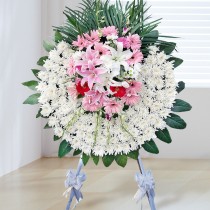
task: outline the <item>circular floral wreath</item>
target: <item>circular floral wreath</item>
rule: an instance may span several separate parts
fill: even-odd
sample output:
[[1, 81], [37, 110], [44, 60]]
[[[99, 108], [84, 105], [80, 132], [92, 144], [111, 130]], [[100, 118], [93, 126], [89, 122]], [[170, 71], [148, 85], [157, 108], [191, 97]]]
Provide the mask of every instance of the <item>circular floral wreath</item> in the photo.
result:
[[[107, 167], [115, 159], [119, 165], [124, 166], [127, 161], [127, 156], [137, 158], [139, 148], [143, 147], [147, 152], [158, 153], [158, 149], [153, 139], [157, 138], [170, 144], [171, 138], [166, 126], [182, 129], [186, 127], [186, 123], [178, 116], [170, 112], [187, 111], [192, 107], [182, 100], [175, 99], [177, 93], [184, 89], [184, 83], [180, 82], [177, 86], [173, 69], [181, 64], [182, 60], [171, 56], [170, 53], [176, 48], [174, 43], [158, 41], [158, 32], [153, 30], [151, 22], [151, 30], [147, 30], [146, 35], [142, 35], [145, 29], [140, 27], [135, 30], [126, 23], [123, 27], [117, 27], [119, 24], [112, 24], [101, 21], [97, 28], [85, 29], [80, 33], [77, 27], [78, 35], [73, 39], [65, 32], [68, 28], [69, 33], [80, 24], [84, 24], [78, 21], [77, 25], [71, 21], [76, 21], [72, 9], [68, 9], [65, 14], [67, 15], [69, 28], [63, 27], [57, 28], [55, 39], [56, 45], [44, 43], [45, 50], [49, 51], [49, 55], [41, 58], [37, 63], [44, 66], [45, 71], [33, 70], [40, 82], [30, 81], [23, 84], [33, 89], [37, 89], [39, 93], [29, 97], [24, 103], [33, 104], [40, 102], [40, 110], [38, 115], [49, 119], [46, 127], [52, 127], [55, 133], [54, 140], [62, 139], [59, 151], [59, 156], [63, 156], [73, 149], [75, 155], [83, 152], [83, 160], [85, 164], [91, 155], [95, 163], [98, 163], [99, 156], [103, 156], [103, 162]], [[107, 4], [97, 1], [95, 5], [104, 9], [113, 8], [119, 12], [119, 5], [112, 7]], [[76, 14], [83, 14], [89, 7], [85, 6], [83, 12], [76, 10]], [[121, 10], [122, 15], [127, 15]]]

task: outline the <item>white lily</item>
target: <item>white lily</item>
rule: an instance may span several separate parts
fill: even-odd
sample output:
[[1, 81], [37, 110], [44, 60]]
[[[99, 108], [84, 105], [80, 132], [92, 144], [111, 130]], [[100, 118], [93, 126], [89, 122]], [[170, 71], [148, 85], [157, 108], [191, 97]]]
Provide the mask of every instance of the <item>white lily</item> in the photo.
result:
[[117, 42], [117, 50], [109, 46], [106, 46], [106, 48], [110, 50], [111, 54], [112, 55], [104, 55], [100, 58], [104, 63], [105, 67], [110, 69], [111, 75], [114, 77], [120, 75], [121, 64], [125, 69], [126, 71], [129, 67], [129, 65], [126, 61], [131, 58], [133, 53], [129, 50], [127, 50], [123, 51], [123, 43], [119, 42]]

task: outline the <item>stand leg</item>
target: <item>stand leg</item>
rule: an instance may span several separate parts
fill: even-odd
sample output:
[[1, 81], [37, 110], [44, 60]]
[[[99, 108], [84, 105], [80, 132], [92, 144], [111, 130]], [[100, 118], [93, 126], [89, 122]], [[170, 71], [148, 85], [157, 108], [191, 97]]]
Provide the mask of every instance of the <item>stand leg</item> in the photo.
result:
[[[156, 210], [154, 199], [154, 194], [155, 196], [154, 189], [155, 188], [151, 187], [148, 189], [144, 189], [146, 190], [146, 194], [150, 205], [151, 210]], [[146, 177], [147, 176], [147, 172], [145, 171], [143, 163], [141, 159], [140, 154], [139, 155], [138, 160], [137, 160], [140, 172], [141, 173], [143, 177]], [[153, 183], [150, 182], [149, 185], [150, 186], [153, 186]], [[151, 178], [150, 180], [153, 181], [153, 178], [154, 177], [150, 177]], [[147, 186], [145, 185], [146, 186], [145, 188], [149, 186], [147, 185]], [[148, 181], [148, 180], [150, 179], [146, 180]], [[147, 184], [149, 183], [145, 183]]]
[[78, 164], [77, 170], [75, 171], [70, 169], [67, 174], [67, 178], [65, 182], [65, 187], [68, 188], [64, 193], [65, 196], [67, 197], [70, 192], [69, 200], [68, 203], [66, 207], [66, 210], [70, 210], [72, 202], [75, 197], [76, 201], [76, 205], [72, 208], [73, 210], [76, 206], [83, 198], [81, 191], [80, 191], [82, 187], [83, 183], [86, 179], [86, 175], [82, 172], [81, 171], [82, 167], [84, 166], [83, 163], [82, 159], [80, 157], [80, 160]]

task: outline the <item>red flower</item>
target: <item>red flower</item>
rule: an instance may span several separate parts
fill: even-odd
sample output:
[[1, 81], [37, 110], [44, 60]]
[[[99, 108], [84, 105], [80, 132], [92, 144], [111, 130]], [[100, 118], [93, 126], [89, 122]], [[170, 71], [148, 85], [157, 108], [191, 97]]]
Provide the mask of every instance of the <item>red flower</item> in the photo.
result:
[[88, 86], [88, 85], [87, 81], [82, 87], [81, 82], [80, 80], [76, 85], [76, 88], [77, 92], [83, 96], [84, 96], [86, 91], [87, 93], [90, 89]]
[[122, 98], [126, 93], [126, 88], [125, 88], [122, 86], [117, 87], [111, 86], [110, 85], [110, 90], [115, 93], [114, 96], [117, 97]]

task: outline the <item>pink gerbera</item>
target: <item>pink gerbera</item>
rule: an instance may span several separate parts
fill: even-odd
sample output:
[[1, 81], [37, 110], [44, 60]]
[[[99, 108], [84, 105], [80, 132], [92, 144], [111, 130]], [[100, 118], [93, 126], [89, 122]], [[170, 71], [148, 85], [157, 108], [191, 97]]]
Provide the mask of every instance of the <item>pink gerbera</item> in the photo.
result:
[[118, 33], [116, 28], [114, 27], [116, 26], [107, 26], [109, 27], [104, 27], [102, 30], [103, 37], [104, 36], [108, 36], [115, 35], [115, 37]]
[[74, 100], [77, 99], [78, 95], [78, 93], [76, 89], [76, 86], [75, 85], [71, 85], [71, 86], [67, 88], [69, 94]]
[[132, 50], [135, 50], [140, 48], [141, 47], [141, 43], [140, 36], [136, 34], [132, 35], [129, 35], [127, 38], [128, 41]]
[[96, 111], [102, 107], [101, 98], [101, 94], [95, 91], [91, 90], [91, 91], [86, 92], [82, 102], [83, 108], [88, 111]]
[[132, 57], [128, 60], [128, 63], [131, 65], [138, 63], [139, 63], [143, 60], [143, 56], [142, 52], [138, 50], [134, 50], [133, 53]]
[[99, 55], [105, 55], [110, 54], [110, 51], [105, 47], [104, 46], [102, 43], [95, 43], [94, 48], [95, 50], [99, 52]]
[[88, 41], [82, 36], [78, 35], [77, 41], [73, 41], [72, 44], [74, 46], [79, 48], [79, 50], [83, 50], [82, 49], [87, 47], [88, 45]]
[[129, 83], [130, 86], [127, 90], [127, 91], [130, 90], [134, 92], [135, 91], [136, 92], [140, 92], [142, 85], [142, 83], [134, 80], [130, 82]]
[[127, 90], [126, 94], [122, 99], [123, 102], [127, 105], [134, 105], [139, 102], [140, 96], [135, 92], [137, 91], [131, 90]]
[[106, 114], [111, 115], [115, 113], [119, 113], [122, 109], [122, 104], [114, 100], [110, 100], [104, 103], [105, 107]]

